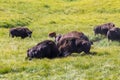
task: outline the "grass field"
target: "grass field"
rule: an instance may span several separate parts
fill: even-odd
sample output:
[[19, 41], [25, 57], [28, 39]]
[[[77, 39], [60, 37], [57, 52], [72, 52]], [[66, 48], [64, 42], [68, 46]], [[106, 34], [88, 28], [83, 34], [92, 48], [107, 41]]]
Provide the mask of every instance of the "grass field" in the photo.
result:
[[[98, 54], [94, 55], [80, 55], [85, 53], [80, 53], [82, 54], [73, 53], [71, 56], [63, 58], [50, 59], [44, 58], [46, 59], [34, 59], [31, 61], [25, 60], [27, 50], [41, 41], [48, 39], [52, 39], [48, 37], [48, 33], [55, 31], [55, 32], [64, 34], [74, 30], [83, 32], [92, 40], [96, 39], [101, 37], [102, 36], [94, 36], [93, 29], [94, 26], [108, 22], [112, 22], [116, 24], [116, 26], [120, 27], [120, 0], [0, 0], [0, 80], [120, 80], [120, 43], [118, 42], [108, 42], [108, 40], [107, 39], [102, 37], [100, 41], [96, 42], [92, 45], [91, 52], [95, 52]], [[26, 26], [32, 30], [33, 32], [32, 38], [20, 39], [22, 38], [13, 38], [9, 37], [9, 29], [13, 27], [17, 27], [18, 26]]]

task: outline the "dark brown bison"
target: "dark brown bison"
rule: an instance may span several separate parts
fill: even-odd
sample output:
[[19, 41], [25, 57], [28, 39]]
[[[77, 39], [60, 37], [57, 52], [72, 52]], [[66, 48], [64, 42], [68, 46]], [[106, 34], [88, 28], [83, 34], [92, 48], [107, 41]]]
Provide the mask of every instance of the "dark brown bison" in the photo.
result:
[[88, 38], [84, 33], [76, 31], [73, 31], [66, 34], [62, 35], [57, 35], [55, 34], [57, 33], [53, 32], [48, 35], [51, 37], [55, 37], [55, 41], [60, 52], [60, 55], [58, 55], [62, 57], [67, 56], [75, 52], [75, 53], [79, 53], [83, 51], [83, 52], [87, 53], [91, 53], [89, 52], [91, 47], [92, 43], [93, 44], [91, 41], [90, 42]]
[[108, 30], [109, 30], [114, 27], [115, 27], [115, 24], [113, 23], [104, 23], [106, 24], [99, 25], [94, 28], [94, 32], [95, 36], [97, 34], [105, 35], [106, 37]]
[[47, 40], [43, 41], [39, 43], [35, 46], [30, 49], [27, 50], [27, 59], [28, 57], [30, 61], [32, 58], [41, 58], [39, 59], [44, 58], [46, 58], [44, 57], [49, 58], [53, 58], [58, 57], [59, 53], [59, 51], [55, 43], [56, 42], [54, 42], [50, 40]]
[[113, 42], [113, 40], [120, 41], [120, 28], [115, 27], [111, 29], [107, 32], [107, 36], [108, 40], [112, 40]]
[[32, 33], [33, 32], [28, 29], [29, 28], [23, 27], [19, 27], [17, 28], [11, 28], [9, 32], [9, 34], [12, 38], [17, 37], [21, 37], [23, 39], [27, 37], [31, 37]]
[[56, 43], [60, 41], [58, 40], [61, 40], [65, 38], [73, 37], [78, 38], [82, 40], [86, 40], [89, 41], [88, 37], [83, 33], [81, 32], [75, 31], [73, 31], [66, 34], [62, 35], [61, 34], [57, 35], [56, 34], [55, 32], [50, 33], [49, 36], [50, 37], [54, 37], [55, 39], [55, 41]]
[[72, 54], [73, 53], [79, 53], [83, 51], [84, 52], [87, 54], [91, 53], [90, 52], [91, 44], [91, 42], [86, 40], [81, 40], [80, 38], [72, 37], [69, 37], [65, 38], [59, 41], [57, 45], [59, 49], [60, 53], [59, 56], [64, 57]]

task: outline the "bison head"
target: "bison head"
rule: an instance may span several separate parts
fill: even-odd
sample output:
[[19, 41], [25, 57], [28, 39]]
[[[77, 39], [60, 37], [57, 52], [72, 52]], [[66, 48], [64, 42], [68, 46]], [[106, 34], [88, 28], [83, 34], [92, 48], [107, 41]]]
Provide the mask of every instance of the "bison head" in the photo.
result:
[[31, 39], [32, 31], [27, 31], [28, 38], [29, 36]]
[[82, 48], [85, 53], [89, 53], [91, 46], [91, 42], [87, 41], [83, 41], [82, 43], [83, 47], [84, 48]]
[[89, 41], [82, 40], [81, 42], [81, 40], [77, 40], [76, 43], [77, 48], [76, 49], [78, 53], [82, 52], [83, 50], [85, 53], [89, 53], [92, 43]]
[[49, 33], [49, 37], [54, 37], [55, 38], [55, 42], [58, 43], [58, 42], [62, 36], [61, 34], [56, 35], [56, 32], [51, 32], [53, 33]]
[[108, 26], [110, 26], [110, 28], [115, 27], [115, 24], [110, 22], [109, 24], [108, 22]]

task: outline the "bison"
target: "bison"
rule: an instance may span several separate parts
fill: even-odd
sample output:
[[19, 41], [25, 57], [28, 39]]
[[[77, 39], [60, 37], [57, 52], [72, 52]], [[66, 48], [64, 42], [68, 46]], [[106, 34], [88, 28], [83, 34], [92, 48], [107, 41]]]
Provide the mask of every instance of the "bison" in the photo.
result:
[[108, 40], [113, 40], [111, 41], [117, 40], [115, 41], [120, 41], [120, 28], [116, 27], [115, 27], [111, 29], [107, 32], [107, 36]]
[[57, 35], [56, 34], [55, 32], [49, 33], [49, 37], [54, 37], [55, 38], [55, 42], [58, 43], [60, 39], [61, 40], [65, 38], [72, 37], [78, 38], [82, 40], [86, 40], [89, 41], [88, 37], [84, 34], [84, 33], [76, 31], [72, 31], [66, 34], [62, 35], [61, 34]]
[[104, 35], [106, 36], [108, 31], [109, 30], [114, 27], [115, 27], [115, 24], [110, 22], [111, 23], [107, 23], [100, 25], [96, 26], [94, 29], [94, 33], [95, 35], [99, 34]]
[[91, 44], [91, 42], [86, 40], [81, 40], [80, 38], [72, 37], [69, 37], [65, 38], [59, 41], [57, 45], [59, 49], [60, 53], [59, 56], [64, 57], [72, 54], [73, 53], [79, 53], [83, 51], [84, 52], [87, 54], [91, 53], [90, 52]]
[[73, 31], [66, 34], [62, 35], [57, 35], [55, 34], [57, 33], [53, 32], [49, 34], [50, 37], [54, 37], [55, 39], [55, 41], [59, 50], [59, 53], [60, 51], [59, 57], [64, 57], [69, 55], [75, 52], [75, 53], [79, 53], [83, 51], [84, 52], [88, 54], [89, 52], [90, 54], [89, 50], [90, 52], [91, 44], [92, 46], [93, 42], [91, 42], [85, 34], [81, 32], [75, 31]]
[[13, 37], [11, 38], [17, 37], [21, 37], [23, 39], [27, 37], [31, 37], [32, 33], [33, 32], [28, 29], [29, 28], [23, 27], [20, 27], [16, 28], [11, 28], [9, 32], [9, 36]]
[[44, 57], [48, 58], [52, 59], [50, 58], [54, 58], [58, 57], [59, 53], [59, 51], [55, 43], [56, 42], [54, 42], [51, 40], [45, 40], [39, 43], [35, 46], [30, 49], [27, 50], [27, 57], [25, 58], [29, 58], [30, 61], [32, 58], [41, 58], [39, 59], [44, 58], [46, 58]]

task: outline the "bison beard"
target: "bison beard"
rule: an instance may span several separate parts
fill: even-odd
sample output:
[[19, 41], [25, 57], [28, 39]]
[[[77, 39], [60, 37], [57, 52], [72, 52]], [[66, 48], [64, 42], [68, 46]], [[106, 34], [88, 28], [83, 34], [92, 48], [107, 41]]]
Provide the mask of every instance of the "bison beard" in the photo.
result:
[[30, 49], [28, 49], [27, 54], [27, 59], [28, 57], [31, 61], [32, 58], [41, 58], [39, 59], [44, 58], [46, 58], [44, 57], [49, 58], [53, 58], [58, 57], [59, 52], [57, 47], [55, 43], [53, 41], [49, 40], [44, 40], [46, 41], [43, 41], [39, 43], [35, 46]]

